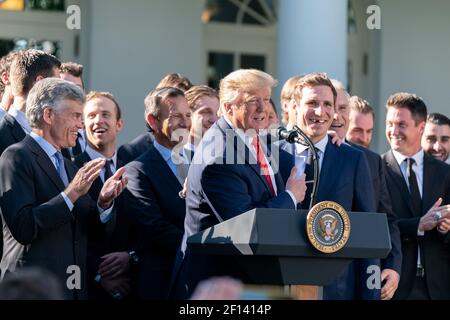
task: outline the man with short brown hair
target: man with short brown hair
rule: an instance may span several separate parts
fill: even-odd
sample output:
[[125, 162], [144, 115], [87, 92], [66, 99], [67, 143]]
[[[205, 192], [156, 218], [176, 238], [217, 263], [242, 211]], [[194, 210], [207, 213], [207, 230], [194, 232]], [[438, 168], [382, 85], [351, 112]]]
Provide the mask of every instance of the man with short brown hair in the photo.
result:
[[346, 139], [354, 143], [362, 146], [366, 148], [369, 148], [371, 142], [375, 119], [375, 115], [374, 110], [367, 101], [357, 96], [352, 96], [349, 100], [350, 111], [349, 118], [349, 127], [346, 135]]
[[9, 73], [11, 64], [14, 58], [17, 54], [17, 52], [11, 52], [6, 55], [0, 59], [0, 121], [8, 111], [13, 103], [14, 98], [11, 91], [11, 83], [9, 77]]
[[450, 166], [423, 152], [421, 145], [421, 138], [423, 134], [427, 115], [427, 108], [422, 98], [410, 93], [400, 92], [390, 96], [386, 103], [386, 137], [392, 150], [382, 155], [386, 169], [386, 181], [394, 212], [399, 216], [398, 223], [401, 237], [403, 258], [400, 281], [394, 298], [401, 299], [425, 300], [430, 299], [450, 299], [450, 248], [449, 244], [450, 214]]
[[71, 62], [65, 62], [61, 64], [60, 71], [60, 78], [74, 83], [84, 90], [84, 85], [82, 77], [83, 73], [83, 65], [77, 63]]
[[196, 147], [205, 133], [218, 119], [218, 111], [220, 105], [217, 91], [205, 85], [201, 85], [197, 86], [193, 86], [184, 93], [191, 111], [191, 120], [192, 124], [187, 143], [184, 145], [183, 150], [184, 154], [189, 162], [192, 160]]
[[59, 77], [59, 72], [60, 62], [57, 58], [42, 51], [33, 49], [18, 52], [13, 61], [10, 68], [10, 74], [9, 79], [11, 83], [11, 90], [14, 97], [14, 102], [8, 114], [4, 117], [0, 123], [0, 155], [9, 146], [22, 140], [26, 134], [31, 133], [31, 128], [25, 115], [27, 95], [35, 83], [40, 80], [49, 77]]

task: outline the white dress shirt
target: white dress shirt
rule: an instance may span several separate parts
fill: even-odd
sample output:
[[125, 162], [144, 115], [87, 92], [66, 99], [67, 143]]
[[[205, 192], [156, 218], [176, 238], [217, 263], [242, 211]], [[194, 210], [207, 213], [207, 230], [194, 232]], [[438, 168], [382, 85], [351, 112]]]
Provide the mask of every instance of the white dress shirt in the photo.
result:
[[[115, 152], [113, 156], [110, 158], [108, 158], [103, 155], [92, 148], [88, 145], [87, 145], [85, 150], [89, 157], [93, 160], [100, 158], [107, 160], [111, 160], [113, 161], [113, 165], [111, 168], [111, 170], [113, 174], [116, 172], [117, 168], [117, 152]], [[105, 181], [105, 167], [103, 167], [100, 174], [101, 179], [104, 184]]]
[[[295, 150], [296, 166], [299, 172], [299, 174], [303, 174], [304, 172], [305, 165], [308, 160], [310, 156], [310, 151], [308, 147], [301, 144], [295, 144]], [[324, 135], [326, 136], [314, 145], [317, 150], [318, 155], [319, 159], [319, 174], [321, 169], [326, 148], [329, 139], [328, 135]]]

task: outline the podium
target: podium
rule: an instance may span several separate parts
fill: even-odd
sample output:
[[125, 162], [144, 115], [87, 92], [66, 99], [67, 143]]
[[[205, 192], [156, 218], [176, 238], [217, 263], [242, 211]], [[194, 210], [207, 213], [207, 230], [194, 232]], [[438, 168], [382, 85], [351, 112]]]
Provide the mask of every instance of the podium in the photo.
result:
[[276, 285], [308, 285], [323, 286], [332, 282], [354, 258], [386, 258], [391, 249], [391, 244], [386, 215], [381, 213], [348, 212], [351, 225], [351, 231], [347, 244], [340, 250], [333, 253], [321, 253], [310, 244], [306, 232], [306, 210], [296, 210], [257, 208], [244, 213], [233, 218], [211, 227], [188, 238], [187, 245], [193, 253], [203, 255], [231, 255], [236, 257], [240, 267], [248, 276], [249, 281], [253, 284]]

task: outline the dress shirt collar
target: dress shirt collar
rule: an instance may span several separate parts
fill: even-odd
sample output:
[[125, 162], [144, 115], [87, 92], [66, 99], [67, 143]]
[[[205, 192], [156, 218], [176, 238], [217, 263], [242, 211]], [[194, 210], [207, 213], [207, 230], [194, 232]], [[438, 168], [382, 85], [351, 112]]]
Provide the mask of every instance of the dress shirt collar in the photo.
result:
[[[315, 144], [314, 145], [316, 149], [317, 149], [323, 154], [325, 153], [326, 147], [328, 143], [329, 138], [328, 135], [325, 135], [325, 137]], [[296, 145], [295, 143], [296, 152], [297, 154], [301, 154], [303, 152], [307, 149], [308, 149], [308, 146], [305, 146], [297, 143]]]
[[406, 158], [411, 158], [415, 160], [415, 163], [419, 168], [423, 166], [424, 154], [424, 153], [423, 149], [420, 149], [416, 154], [411, 157], [408, 157], [394, 150], [392, 150], [394, 157], [399, 165], [400, 167]]
[[39, 135], [34, 132], [31, 132], [30, 135], [39, 145], [44, 151], [48, 156], [51, 160], [55, 155], [55, 153], [59, 151], [58, 150], [46, 140], [46, 139]]
[[96, 160], [94, 159], [100, 158], [113, 161], [114, 168], [117, 168], [117, 152], [115, 152], [113, 156], [110, 158], [108, 158], [103, 155], [95, 150], [89, 145], [87, 145], [85, 150], [91, 159], [92, 160]]

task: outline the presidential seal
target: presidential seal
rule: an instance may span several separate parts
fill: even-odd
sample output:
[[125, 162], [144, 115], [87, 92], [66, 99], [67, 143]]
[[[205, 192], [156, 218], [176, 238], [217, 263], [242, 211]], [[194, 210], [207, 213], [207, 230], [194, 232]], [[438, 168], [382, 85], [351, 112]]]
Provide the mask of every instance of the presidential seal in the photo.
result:
[[327, 253], [331, 253], [336, 252], [342, 248], [347, 243], [350, 233], [350, 220], [348, 215], [344, 208], [336, 202], [330, 201], [325, 201], [315, 204], [307, 215], [306, 222], [306, 229], [309, 240], [313, 247], [322, 252]]

